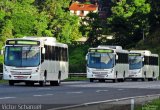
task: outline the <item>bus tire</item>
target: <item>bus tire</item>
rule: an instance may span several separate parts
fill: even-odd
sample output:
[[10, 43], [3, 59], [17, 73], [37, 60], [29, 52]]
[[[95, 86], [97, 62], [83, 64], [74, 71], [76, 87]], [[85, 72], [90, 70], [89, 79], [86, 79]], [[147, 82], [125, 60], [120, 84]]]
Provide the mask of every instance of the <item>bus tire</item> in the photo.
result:
[[39, 81], [39, 85], [41, 86], [45, 86], [46, 84], [47, 73], [45, 69], [44, 76], [43, 80], [44, 79], [43, 81]]
[[34, 86], [34, 82], [30, 81], [27, 81], [25, 82], [26, 86]]
[[123, 78], [119, 81], [124, 82], [125, 79]]
[[148, 81], [148, 79], [147, 78], [143, 78], [140, 80], [144, 81]]
[[113, 79], [113, 83], [117, 83], [118, 81], [117, 77], [116, 79]]
[[55, 81], [50, 81], [50, 85], [53, 86], [60, 86], [61, 81], [59, 80]]
[[132, 78], [132, 81], [137, 81], [137, 78]]
[[93, 82], [93, 78], [88, 79], [91, 81], [89, 82]]
[[105, 79], [99, 79], [99, 82], [105, 82]]
[[10, 80], [9, 79], [9, 84], [10, 86], [14, 86], [14, 81]]
[[154, 78], [148, 78], [148, 81], [153, 81]]
[[44, 82], [43, 81], [39, 81], [39, 85], [42, 86], [44, 86]]

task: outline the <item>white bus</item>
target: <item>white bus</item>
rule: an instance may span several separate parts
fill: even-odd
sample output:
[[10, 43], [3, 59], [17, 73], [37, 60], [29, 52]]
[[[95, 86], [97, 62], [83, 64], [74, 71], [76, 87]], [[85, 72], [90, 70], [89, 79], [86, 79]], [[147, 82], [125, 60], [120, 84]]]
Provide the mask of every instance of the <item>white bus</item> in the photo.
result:
[[129, 78], [135, 81], [138, 79], [141, 79], [143, 81], [147, 80], [150, 81], [157, 80], [159, 76], [159, 59], [158, 54], [153, 54], [148, 50], [131, 50], [129, 54]]
[[14, 85], [14, 83], [23, 82], [25, 82], [27, 86], [28, 85], [34, 85], [34, 83], [38, 82], [41, 86], [45, 85], [46, 82], [50, 82], [50, 85], [59, 85], [61, 80], [68, 78], [68, 46], [65, 44], [60, 43], [56, 42], [56, 39], [52, 37], [25, 37], [23, 38], [19, 38], [9, 39], [6, 41], [5, 48], [4, 56], [3, 75], [3, 79], [5, 80], [9, 80], [9, 85]]
[[100, 82], [104, 82], [106, 80], [113, 80], [113, 82], [118, 82], [116, 81], [122, 82], [124, 81], [126, 77], [128, 77], [129, 66], [128, 59], [128, 53], [130, 53], [126, 50], [123, 50], [121, 46], [99, 46], [96, 48], [89, 48], [88, 52], [86, 56], [87, 64], [87, 78], [89, 78], [91, 83], [92, 82], [95, 80], [99, 80]]

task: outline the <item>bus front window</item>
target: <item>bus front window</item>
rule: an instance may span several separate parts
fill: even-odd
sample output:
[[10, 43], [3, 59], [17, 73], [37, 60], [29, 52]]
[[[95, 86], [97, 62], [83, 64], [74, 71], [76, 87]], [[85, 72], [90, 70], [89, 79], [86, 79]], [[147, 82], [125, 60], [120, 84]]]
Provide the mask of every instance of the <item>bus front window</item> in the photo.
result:
[[136, 69], [140, 69], [142, 66], [142, 57], [140, 56], [129, 56], [129, 69], [131, 70]]
[[88, 63], [88, 67], [92, 68], [107, 69], [112, 68], [114, 65], [114, 56], [116, 56], [112, 54], [114, 53], [91, 53], [89, 54]]
[[4, 60], [5, 65], [9, 66], [24, 67], [29, 67], [38, 66], [40, 63], [40, 51], [39, 47], [35, 46], [13, 46], [15, 47], [8, 46], [7, 48], [6, 46], [5, 53], [5, 62]]

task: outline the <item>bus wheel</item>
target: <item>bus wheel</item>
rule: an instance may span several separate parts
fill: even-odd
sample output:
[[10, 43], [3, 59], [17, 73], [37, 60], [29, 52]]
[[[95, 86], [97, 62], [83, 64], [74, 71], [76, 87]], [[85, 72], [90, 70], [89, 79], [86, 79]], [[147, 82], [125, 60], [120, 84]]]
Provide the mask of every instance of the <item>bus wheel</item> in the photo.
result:
[[122, 78], [117, 81], [119, 82], [124, 82], [124, 80], [126, 79]]
[[133, 78], [132, 81], [137, 81], [137, 78]]
[[50, 81], [50, 85], [53, 86], [59, 86], [61, 82], [59, 79], [56, 81]]
[[148, 79], [147, 78], [143, 78], [140, 80], [144, 81], [148, 81]]
[[99, 82], [105, 82], [105, 79], [99, 79]]
[[112, 80], [114, 81], [112, 82], [117, 83], [118, 82], [117, 78]]
[[46, 84], [46, 82], [47, 78], [46, 80], [47, 76], [47, 72], [46, 71], [44, 72], [43, 81], [39, 81], [39, 85], [41, 86], [45, 86]]
[[10, 80], [9, 81], [9, 85], [12, 86], [14, 85], [14, 81]]
[[25, 84], [28, 86], [34, 86], [34, 82], [30, 81], [26, 81]]
[[90, 78], [90, 82], [93, 82], [93, 80], [94, 79]]
[[44, 86], [44, 82], [43, 81], [39, 81], [39, 85], [42, 86]]
[[148, 78], [148, 81], [153, 81], [153, 78]]

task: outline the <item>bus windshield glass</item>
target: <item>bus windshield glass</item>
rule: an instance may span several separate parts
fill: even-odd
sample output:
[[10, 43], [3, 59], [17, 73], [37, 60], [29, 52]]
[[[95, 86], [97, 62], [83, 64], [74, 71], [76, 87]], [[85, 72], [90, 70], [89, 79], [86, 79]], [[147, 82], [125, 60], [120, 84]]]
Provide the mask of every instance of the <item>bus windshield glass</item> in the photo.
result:
[[130, 56], [129, 54], [129, 69], [131, 70], [135, 69], [139, 69], [142, 68], [142, 57], [140, 56], [135, 56], [137, 55], [133, 56], [134, 55]]
[[114, 66], [114, 62], [115, 56], [113, 53], [100, 53], [94, 52], [96, 53], [89, 53], [88, 57], [88, 61], [87, 64], [88, 62], [88, 67], [93, 68], [104, 69], [108, 69], [113, 67]]
[[34, 67], [39, 65], [40, 63], [40, 47], [36, 46], [7, 46], [5, 49], [5, 57], [4, 61], [5, 65], [9, 66], [24, 67]]

